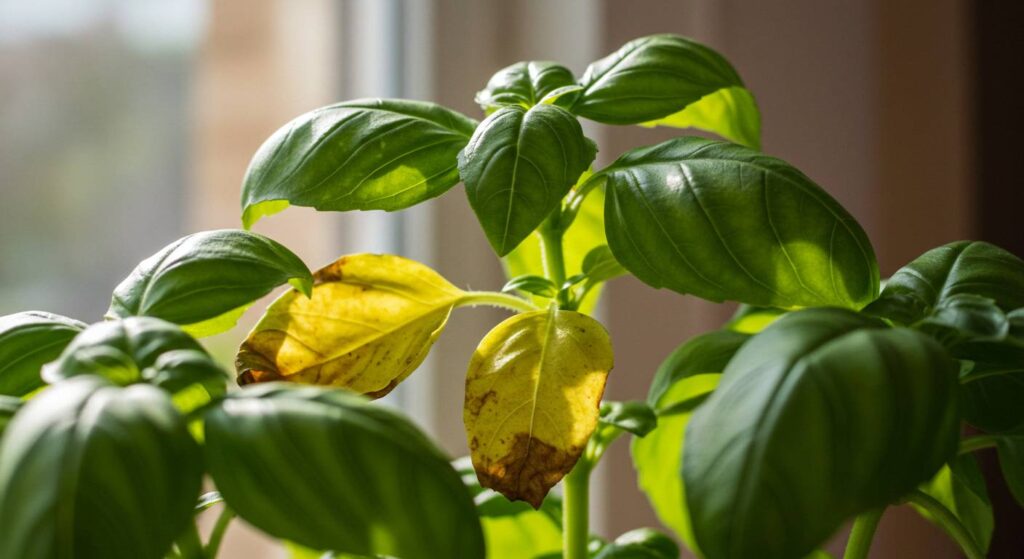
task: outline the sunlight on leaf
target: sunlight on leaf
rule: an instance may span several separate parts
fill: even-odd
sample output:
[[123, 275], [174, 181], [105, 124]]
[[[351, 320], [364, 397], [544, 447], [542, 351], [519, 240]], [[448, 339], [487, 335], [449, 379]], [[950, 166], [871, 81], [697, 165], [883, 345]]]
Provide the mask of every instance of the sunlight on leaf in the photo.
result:
[[660, 119], [642, 123], [641, 126], [648, 127], [665, 126], [679, 128], [694, 128], [714, 133], [730, 141], [755, 149], [761, 149], [760, 115], [755, 100], [749, 91], [741, 87], [728, 87], [707, 95], [679, 112]]
[[241, 346], [236, 361], [239, 384], [279, 380], [343, 387], [376, 398], [388, 393], [418, 367], [441, 332], [451, 311], [466, 294], [429, 268], [415, 261], [391, 255], [356, 254], [343, 257], [315, 273], [312, 295], [309, 299], [294, 290], [287, 292], [269, 306], [262, 318]]
[[572, 469], [597, 425], [601, 398], [613, 360], [610, 338], [601, 324], [584, 314], [552, 309], [520, 314], [501, 323], [482, 340], [473, 356], [467, 373], [464, 418], [470, 451], [481, 485], [495, 490], [514, 500], [525, 500], [536, 508], [540, 506], [551, 487]]

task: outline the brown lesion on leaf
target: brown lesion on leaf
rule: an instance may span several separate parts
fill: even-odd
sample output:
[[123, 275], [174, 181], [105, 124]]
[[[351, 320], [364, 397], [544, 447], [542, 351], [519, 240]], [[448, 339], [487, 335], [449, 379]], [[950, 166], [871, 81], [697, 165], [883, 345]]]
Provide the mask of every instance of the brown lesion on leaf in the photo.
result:
[[250, 347], [248, 343], [243, 343], [236, 357], [235, 364], [237, 375], [236, 381], [240, 387], [249, 384], [285, 380], [273, 362], [257, 351]]
[[349, 256], [344, 256], [334, 262], [318, 270], [313, 274], [314, 282], [314, 286], [329, 283], [342, 281], [344, 276], [343, 269], [348, 260]]
[[474, 465], [481, 485], [499, 492], [511, 500], [523, 500], [538, 510], [551, 488], [561, 480], [575, 465], [581, 453], [582, 448], [561, 449], [532, 437], [525, 433], [516, 433], [508, 454], [497, 461], [485, 463], [474, 458]]
[[474, 416], [479, 416], [482, 410], [488, 402], [496, 398], [496, 391], [492, 389], [479, 396], [465, 399], [465, 409], [470, 412]]

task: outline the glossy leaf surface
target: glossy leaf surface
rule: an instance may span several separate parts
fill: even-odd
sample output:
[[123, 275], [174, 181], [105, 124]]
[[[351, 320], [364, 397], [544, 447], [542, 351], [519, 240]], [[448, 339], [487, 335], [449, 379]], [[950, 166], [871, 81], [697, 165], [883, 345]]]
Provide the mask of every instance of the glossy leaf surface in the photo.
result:
[[613, 426], [623, 431], [631, 433], [639, 437], [644, 437], [657, 427], [657, 416], [654, 409], [645, 402], [641, 401], [631, 401], [621, 402], [614, 401], [601, 403], [599, 422], [605, 425]]
[[470, 363], [466, 383], [464, 422], [474, 467], [483, 486], [496, 490], [512, 500], [524, 500], [538, 508], [550, 489], [575, 465], [598, 422], [599, 407], [608, 374], [614, 362], [609, 336], [600, 323], [584, 314], [552, 308], [548, 310], [523, 313], [506, 320], [493, 329], [480, 343]]
[[0, 395], [7, 395], [19, 397], [25, 396], [45, 385], [40, 373], [43, 365], [57, 358], [70, 341], [79, 333], [86, 328], [86, 324], [66, 317], [38, 311], [28, 311], [0, 317]]
[[960, 428], [955, 396], [957, 365], [934, 340], [913, 330], [885, 328], [881, 322], [842, 309], [810, 309], [786, 315], [745, 344], [730, 361], [715, 392], [694, 414], [687, 428], [683, 470], [686, 496], [698, 545], [708, 559], [758, 556], [766, 559], [798, 557], [810, 553], [851, 516], [894, 501], [931, 477], [955, 452]]
[[552, 493], [545, 499], [540, 509], [535, 510], [525, 502], [508, 500], [497, 492], [480, 486], [469, 456], [456, 460], [453, 464], [474, 498], [484, 535], [489, 559], [512, 559], [533, 558], [555, 553], [560, 554], [562, 547], [562, 504], [560, 496]]
[[655, 530], [648, 528], [639, 528], [621, 535], [595, 555], [593, 559], [677, 559], [680, 553], [677, 544], [669, 537]]
[[102, 322], [91, 325], [71, 342], [57, 359], [43, 368], [43, 378], [51, 384], [74, 376], [85, 375], [100, 375], [119, 385], [126, 386], [143, 380], [143, 371], [154, 366], [163, 353], [176, 350], [191, 350], [205, 355], [205, 351], [195, 340], [174, 324], [153, 317], [131, 317], [126, 319]]
[[752, 127], [758, 123], [756, 108], [748, 92], [744, 98], [734, 94], [729, 100], [721, 97], [707, 101], [704, 109], [685, 112], [687, 108], [724, 89], [742, 89], [743, 83], [728, 61], [710, 48], [677, 35], [659, 34], [630, 41], [614, 53], [590, 65], [580, 81], [583, 88], [572, 106], [573, 112], [589, 119], [610, 124], [652, 124], [674, 126], [693, 126], [710, 123], [716, 112], [727, 114], [732, 120], [727, 124], [720, 120], [716, 132], [728, 137], [724, 132], [747, 127], [738, 138], [758, 148], [760, 131]]
[[203, 471], [201, 451], [187, 431], [184, 421], [161, 390], [145, 385], [119, 388], [94, 375], [71, 379], [47, 389], [23, 408], [8, 427], [0, 449], [0, 516], [4, 537], [0, 538], [0, 557], [27, 559], [61, 557], [100, 557], [114, 559], [156, 559], [164, 557], [192, 517]]
[[485, 556], [483, 539], [471, 496], [443, 454], [403, 416], [345, 391], [281, 383], [255, 387], [232, 394], [205, 416], [207, 467], [224, 499], [243, 519], [274, 537], [286, 539], [310, 548], [362, 555], [382, 555], [413, 559], [481, 559]]
[[528, 294], [535, 295], [546, 298], [553, 298], [557, 292], [557, 288], [553, 282], [545, 277], [537, 275], [522, 275], [513, 278], [506, 283], [502, 290], [503, 292], [520, 291]]
[[787, 308], [807, 306], [863, 307], [878, 295], [879, 273], [873, 250], [861, 226], [832, 198], [799, 171], [784, 162], [737, 145], [686, 136], [629, 152], [593, 177], [605, 179], [608, 191], [605, 215], [609, 245], [618, 261], [645, 283], [714, 301], [732, 300], [754, 305]]
[[[987, 552], [994, 527], [994, 519], [992, 506], [988, 496], [984, 475], [978, 467], [977, 461], [973, 455], [967, 454], [955, 458], [941, 469], [936, 476], [920, 489], [935, 498], [954, 514], [966, 528], [981, 549]], [[932, 516], [923, 509], [917, 508], [920, 513], [931, 520]]]
[[688, 105], [685, 109], [661, 119], [640, 124], [645, 127], [668, 126], [679, 128], [694, 128], [714, 133], [727, 140], [755, 149], [761, 149], [761, 123], [760, 114], [755, 100], [749, 91], [741, 87], [727, 87], [705, 96], [699, 100]]
[[435, 104], [416, 101], [381, 99], [362, 99], [324, 107], [302, 115], [275, 132], [257, 151], [245, 176], [242, 195], [243, 223], [247, 229], [263, 216], [281, 211], [290, 204], [334, 211], [359, 210], [399, 210], [440, 195], [459, 182], [456, 156], [468, 141], [476, 125], [474, 120]]
[[[308, 295], [312, 282], [311, 274], [303, 262], [287, 248], [264, 236], [240, 230], [219, 230], [197, 233], [179, 239], [145, 260], [115, 289], [107, 317], [152, 316], [191, 328], [194, 334], [200, 336], [217, 334], [233, 327], [242, 311], [252, 303], [289, 281]], [[228, 314], [225, 320], [216, 319]]]
[[885, 289], [867, 311], [905, 325], [913, 324], [929, 316], [934, 310], [952, 297], [966, 295], [990, 299], [1005, 312], [1024, 307], [1024, 261], [1010, 253], [989, 243], [969, 241], [959, 241], [930, 250], [899, 270], [887, 281]]
[[418, 367], [441, 332], [452, 309], [465, 294], [428, 267], [414, 261], [391, 255], [356, 254], [343, 257], [315, 273], [312, 296], [308, 298], [294, 290], [287, 292], [272, 304], [241, 346], [236, 361], [239, 384], [280, 380], [341, 387], [374, 397], [386, 395]]
[[465, 148], [459, 155], [459, 172], [465, 184], [469, 202], [477, 216], [491, 245], [500, 257], [508, 254], [536, 229], [547, 216], [560, 205], [562, 199], [594, 159], [596, 152], [595, 145], [584, 136], [580, 124], [572, 114], [555, 105], [538, 105], [527, 110], [517, 106], [507, 106], [497, 111], [482, 122]]
[[511, 105], [519, 106], [527, 109], [540, 103], [548, 95], [562, 88], [575, 85], [575, 78], [570, 70], [557, 63], [545, 61], [528, 61], [515, 63], [495, 73], [489, 81], [485, 89], [477, 93], [476, 101], [488, 114], [501, 107]]

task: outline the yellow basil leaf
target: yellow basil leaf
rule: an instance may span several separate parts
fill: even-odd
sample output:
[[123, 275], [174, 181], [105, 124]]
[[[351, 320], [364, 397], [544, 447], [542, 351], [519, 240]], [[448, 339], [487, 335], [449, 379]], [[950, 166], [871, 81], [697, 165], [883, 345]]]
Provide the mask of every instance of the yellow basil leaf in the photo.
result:
[[512, 500], [525, 500], [537, 509], [552, 487], [574, 466], [598, 422], [600, 401], [614, 360], [608, 333], [599, 322], [581, 313], [552, 309], [519, 314], [501, 323], [483, 339], [473, 356], [467, 373], [464, 418], [473, 465], [482, 486], [496, 490]]
[[373, 397], [383, 397], [420, 365], [443, 328], [452, 309], [466, 294], [424, 264], [392, 255], [357, 254], [343, 257], [315, 273], [312, 294], [309, 298], [294, 290], [287, 292], [273, 303], [240, 348], [236, 361], [240, 384], [280, 380], [341, 387]]

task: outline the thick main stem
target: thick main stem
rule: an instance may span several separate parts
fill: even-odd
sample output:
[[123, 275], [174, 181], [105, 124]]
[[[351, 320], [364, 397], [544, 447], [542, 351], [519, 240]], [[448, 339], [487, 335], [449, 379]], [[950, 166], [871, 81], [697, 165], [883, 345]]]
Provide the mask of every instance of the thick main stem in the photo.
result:
[[541, 235], [545, 270], [547, 277], [554, 283], [557, 288], [561, 288], [566, 279], [563, 248], [563, 232], [559, 229], [551, 218], [540, 227], [539, 231]]
[[563, 480], [563, 559], [587, 559], [588, 555], [589, 529], [589, 488], [590, 466], [581, 459], [574, 468]]
[[877, 527], [884, 511], [884, 507], [863, 513], [856, 518], [847, 543], [844, 555], [844, 559], [866, 559], [868, 555]]
[[941, 503], [932, 497], [916, 489], [907, 497], [907, 501], [924, 509], [929, 512], [934, 520], [960, 547], [968, 559], [984, 559], [985, 555], [978, 546], [973, 537], [955, 515]]

